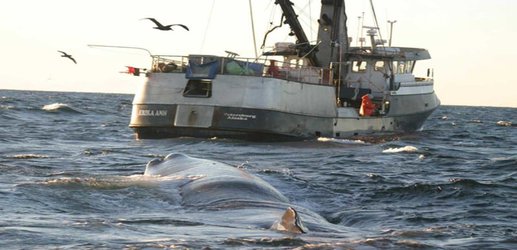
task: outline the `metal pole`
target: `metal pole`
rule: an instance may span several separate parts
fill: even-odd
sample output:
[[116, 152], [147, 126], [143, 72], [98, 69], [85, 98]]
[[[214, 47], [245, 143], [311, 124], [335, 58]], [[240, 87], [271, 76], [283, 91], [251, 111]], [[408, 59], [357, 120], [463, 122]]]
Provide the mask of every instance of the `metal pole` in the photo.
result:
[[256, 43], [255, 30], [254, 23], [253, 12], [251, 0], [249, 0], [249, 8], [251, 21], [253, 37], [253, 41], [255, 56], [255, 58], [258, 58], [257, 46]]
[[360, 40], [360, 45], [361, 49], [363, 46], [364, 41], [365, 43], [363, 35], [364, 31], [363, 28], [364, 30], [364, 20], [365, 12], [362, 12], [361, 25], [361, 31], [359, 40], [360, 38], [361, 42]]
[[388, 19], [388, 23], [390, 23], [390, 32], [389, 47], [393, 46], [392, 45], [392, 40], [393, 28], [393, 24], [397, 22], [396, 20], [390, 21]]
[[359, 16], [358, 17], [357, 33], [356, 46], [359, 46], [359, 42], [360, 38], [362, 35], [360, 32], [362, 24], [361, 26], [361, 18], [363, 17]]

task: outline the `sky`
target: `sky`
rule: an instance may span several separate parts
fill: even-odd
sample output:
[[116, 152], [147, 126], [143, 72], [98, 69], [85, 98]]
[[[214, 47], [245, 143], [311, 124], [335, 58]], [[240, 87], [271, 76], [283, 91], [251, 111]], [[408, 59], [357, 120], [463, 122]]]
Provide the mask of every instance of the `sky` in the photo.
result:
[[[91, 47], [90, 44], [138, 47], [145, 48], [154, 54], [169, 55], [207, 54], [224, 56], [226, 49], [254, 59], [255, 55], [249, 0], [190, 0], [186, 1], [160, 0], [139, 1], [127, 0], [17, 0], [2, 4], [0, 11], [0, 89], [12, 89], [89, 92], [134, 93], [146, 78], [119, 73], [126, 70], [125, 66], [148, 68], [152, 61], [146, 51], [137, 50]], [[517, 47], [514, 43], [517, 39], [517, 0], [373, 0], [381, 32], [384, 39], [389, 37], [389, 21], [397, 20], [393, 27], [393, 46], [427, 48], [433, 59], [417, 64], [417, 73], [424, 72], [429, 68], [434, 69], [435, 89], [443, 105], [517, 107], [517, 77], [513, 76], [517, 68]], [[271, 22], [277, 25], [281, 16], [273, 0], [252, 0], [253, 24], [255, 31], [255, 43], [259, 50], [265, 33], [271, 26]], [[353, 38], [352, 46], [356, 44], [359, 19], [367, 26], [374, 26], [374, 21], [369, 0], [347, 0], [345, 4], [348, 17], [349, 36]], [[301, 22], [310, 40], [316, 40], [320, 0], [305, 1], [293, 0]], [[190, 31], [179, 28], [166, 32], [153, 29], [154, 24], [141, 18], [153, 17], [165, 24], [181, 23], [187, 25]], [[268, 37], [266, 50], [276, 42], [292, 41], [285, 26]], [[59, 55], [58, 50], [66, 51], [77, 60], [77, 64]]]

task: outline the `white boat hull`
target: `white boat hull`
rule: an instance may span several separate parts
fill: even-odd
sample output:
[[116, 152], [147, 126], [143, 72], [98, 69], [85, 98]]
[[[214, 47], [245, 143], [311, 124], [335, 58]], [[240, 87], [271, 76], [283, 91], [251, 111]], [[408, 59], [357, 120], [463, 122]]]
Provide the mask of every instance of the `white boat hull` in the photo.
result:
[[211, 95], [207, 97], [187, 97], [183, 94], [188, 80], [183, 73], [148, 73], [148, 79], [134, 98], [130, 127], [134, 129], [138, 138], [199, 137], [226, 137], [246, 139], [301, 139], [317, 137], [328, 137], [345, 138], [353, 136], [406, 132], [410, 132], [420, 129], [426, 119], [440, 104], [432, 88], [428, 88], [424, 85], [402, 87], [389, 94], [390, 107], [388, 112], [383, 116], [360, 117], [356, 108], [348, 107], [338, 107], [335, 86], [311, 84], [268, 77], [225, 75], [219, 75], [211, 82]]

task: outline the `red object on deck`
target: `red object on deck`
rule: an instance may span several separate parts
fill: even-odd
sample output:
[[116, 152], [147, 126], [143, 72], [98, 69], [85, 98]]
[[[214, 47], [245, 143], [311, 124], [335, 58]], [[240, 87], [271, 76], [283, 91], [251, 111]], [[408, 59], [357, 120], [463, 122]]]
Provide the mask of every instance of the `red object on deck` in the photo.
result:
[[274, 77], [279, 77], [280, 75], [278, 66], [276, 66], [275, 60], [270, 60], [270, 64], [268, 69], [267, 70], [267, 74]]
[[129, 74], [133, 74], [135, 76], [139, 76], [140, 74], [140, 68], [136, 68], [131, 66], [126, 66], [128, 69], [127, 73]]
[[373, 103], [372, 102], [368, 94], [363, 96], [362, 97], [362, 101], [359, 113], [362, 116], [371, 116], [374, 112], [376, 108], [376, 105]]

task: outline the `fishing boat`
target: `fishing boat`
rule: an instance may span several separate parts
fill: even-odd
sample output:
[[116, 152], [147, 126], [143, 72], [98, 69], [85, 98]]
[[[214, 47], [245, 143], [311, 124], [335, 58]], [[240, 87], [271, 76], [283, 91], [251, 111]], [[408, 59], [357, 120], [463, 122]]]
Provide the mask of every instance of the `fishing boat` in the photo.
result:
[[223, 56], [194, 54], [174, 56], [170, 55], [152, 55], [152, 66], [145, 73], [146, 80], [134, 96], [130, 126], [139, 138], [169, 138], [173, 137], [232, 138], [255, 140], [271, 139], [276, 140], [304, 139], [317, 137], [344, 138], [411, 132], [421, 129], [426, 119], [441, 104], [433, 88], [434, 81], [431, 69], [425, 76], [415, 76], [413, 72], [417, 62], [431, 58], [427, 49], [385, 46], [385, 42], [379, 40], [377, 27], [366, 27], [370, 45], [352, 47], [347, 30], [344, 0], [322, 0], [318, 23], [317, 42], [311, 43], [308, 39], [290, 0], [278, 0], [274, 3], [282, 9], [282, 23], [288, 25], [297, 42], [276, 42], [274, 47], [257, 58], [243, 58], [229, 50]]

